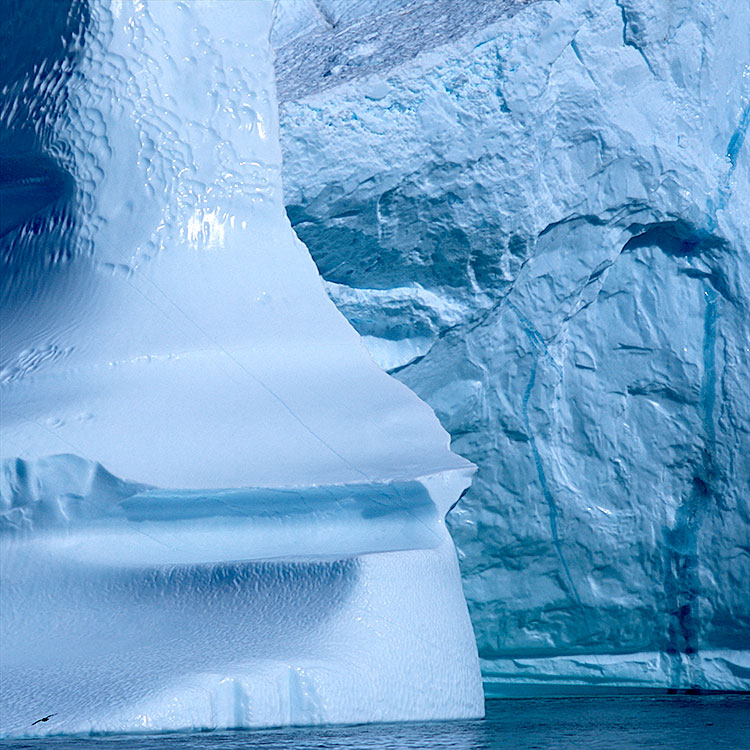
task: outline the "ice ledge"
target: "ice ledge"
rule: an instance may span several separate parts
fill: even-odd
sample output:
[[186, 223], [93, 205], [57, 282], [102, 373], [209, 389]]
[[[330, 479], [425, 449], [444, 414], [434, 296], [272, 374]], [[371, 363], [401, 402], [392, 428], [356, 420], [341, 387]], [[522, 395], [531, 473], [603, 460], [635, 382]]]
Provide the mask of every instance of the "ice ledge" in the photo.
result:
[[38, 545], [51, 554], [78, 561], [118, 566], [169, 565], [270, 560], [329, 560], [387, 551], [438, 548], [445, 538], [444, 515], [469, 485], [473, 469], [454, 469], [415, 479], [350, 484], [204, 490], [161, 489], [116, 478], [100, 464], [72, 455], [61, 454], [30, 461], [15, 459], [3, 462], [0, 490], [0, 534], [4, 543], [28, 547]]
[[481, 660], [485, 681], [485, 692], [490, 696], [514, 696], [519, 694], [603, 690], [622, 688], [639, 690], [668, 689], [691, 689], [747, 691], [750, 674], [750, 650], [708, 649], [694, 654], [654, 652], [614, 654], [587, 654], [534, 658], [512, 658], [489, 660]]

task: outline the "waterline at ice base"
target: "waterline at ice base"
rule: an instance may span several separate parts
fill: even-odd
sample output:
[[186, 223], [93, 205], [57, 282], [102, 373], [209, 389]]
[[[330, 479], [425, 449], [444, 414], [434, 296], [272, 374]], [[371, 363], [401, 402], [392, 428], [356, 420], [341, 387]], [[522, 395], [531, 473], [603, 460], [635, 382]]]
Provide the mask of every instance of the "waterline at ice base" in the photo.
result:
[[283, 205], [273, 63], [269, 46], [272, 2], [92, 2], [14, 4], [3, 29], [13, 28], [5, 56], [0, 132], [5, 206], [2, 242], [2, 683], [0, 731], [4, 737], [468, 717], [482, 716], [483, 700], [476, 648], [445, 516], [471, 482], [473, 465], [450, 450], [448, 436], [429, 407], [375, 365], [357, 334], [328, 298], [310, 256], [289, 225]]

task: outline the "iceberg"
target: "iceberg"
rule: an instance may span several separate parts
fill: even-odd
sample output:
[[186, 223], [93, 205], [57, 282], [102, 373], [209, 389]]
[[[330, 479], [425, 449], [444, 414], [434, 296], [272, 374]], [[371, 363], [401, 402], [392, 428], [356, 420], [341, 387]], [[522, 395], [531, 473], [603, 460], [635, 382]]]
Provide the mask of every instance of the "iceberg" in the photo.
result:
[[2, 501], [0, 506], [2, 701], [0, 734], [5, 737], [482, 716], [483, 696], [476, 647], [445, 516], [471, 482], [474, 464], [450, 451], [449, 438], [430, 407], [376, 365], [358, 335], [328, 297], [315, 265], [287, 220], [281, 188], [281, 156], [270, 36], [272, 2], [93, 2], [19, 7], [3, 21], [9, 39], [0, 124], [4, 156], [0, 192], [13, 208], [2, 228]]
[[474, 483], [448, 520], [457, 547], [487, 688], [494, 692], [526, 690], [528, 684], [750, 690], [750, 359], [748, 355], [750, 282], [750, 4], [745, 1], [565, 0], [428, 2], [361, 0], [282, 1], [274, 34], [287, 207], [293, 226], [310, 250], [334, 300], [379, 362], [433, 407], [458, 451], [479, 466]]

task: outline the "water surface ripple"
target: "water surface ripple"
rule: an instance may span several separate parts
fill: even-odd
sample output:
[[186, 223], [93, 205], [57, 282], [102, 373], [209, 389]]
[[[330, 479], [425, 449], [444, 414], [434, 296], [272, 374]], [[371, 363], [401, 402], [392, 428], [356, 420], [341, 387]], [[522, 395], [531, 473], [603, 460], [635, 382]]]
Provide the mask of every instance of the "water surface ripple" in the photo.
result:
[[590, 750], [614, 750], [620, 748], [657, 750], [750, 750], [750, 695], [638, 696], [492, 699], [487, 701], [487, 715], [484, 720], [253, 730], [223, 731], [158, 735], [51, 738], [0, 742], [0, 747], [16, 750], [234, 750], [447, 750]]

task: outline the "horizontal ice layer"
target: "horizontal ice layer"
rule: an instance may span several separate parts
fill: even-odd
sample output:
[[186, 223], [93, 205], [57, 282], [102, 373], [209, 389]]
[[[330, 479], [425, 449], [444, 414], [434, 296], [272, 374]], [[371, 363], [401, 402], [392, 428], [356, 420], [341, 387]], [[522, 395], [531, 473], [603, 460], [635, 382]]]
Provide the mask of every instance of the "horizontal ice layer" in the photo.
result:
[[750, 678], [750, 656], [746, 649], [719, 649], [705, 648], [698, 655], [683, 654], [666, 654], [662, 651], [616, 653], [551, 655], [546, 657], [532, 656], [515, 656], [488, 660], [482, 663], [485, 693], [491, 697], [511, 697], [518, 694], [561, 693], [566, 690], [555, 686], [566, 685], [568, 692], [597, 692], [612, 691], [612, 687], [633, 691], [649, 692], [655, 689], [667, 690], [674, 687], [674, 675], [676, 662], [687, 673], [699, 664], [705, 685], [721, 686], [720, 690], [747, 692], [747, 683]]
[[[449, 450], [449, 438], [428, 406], [375, 365], [356, 333], [327, 297], [311, 257], [293, 234], [283, 207], [274, 83], [268, 42], [271, 2], [97, 2], [45, 3], [14, 9], [0, 119], [0, 142], [15, 159], [0, 189], [21, 199], [1, 243], [2, 408], [0, 434], [4, 464], [0, 545], [3, 604], [0, 621], [3, 673], [0, 736], [462, 717], [483, 714], [477, 655], [445, 515], [469, 483], [474, 466]], [[63, 176], [56, 192], [50, 160]]]
[[3, 544], [26, 549], [38, 548], [48, 554], [83, 563], [116, 566], [149, 566], [278, 559], [291, 560], [328, 560], [386, 551], [437, 548], [444, 540], [445, 499], [454, 500], [470, 480], [463, 472], [413, 481], [277, 488], [246, 488], [203, 490], [165, 490], [119, 480], [100, 466], [71, 455], [60, 455], [28, 462], [18, 459], [5, 462], [0, 487], [0, 538]]
[[667, 3], [650, 0], [490, 3], [479, 0], [445, 3], [315, 2], [327, 12], [302, 16], [306, 3], [293, 1], [294, 25], [289, 14], [275, 33], [288, 210], [296, 230], [310, 249], [335, 299], [379, 361], [435, 408], [457, 451], [479, 464], [477, 479], [449, 519], [458, 547], [484, 673], [491, 681], [599, 681], [657, 686], [750, 689], [750, 544], [750, 370], [748, 316], [750, 249], [750, 5], [744, 0]]

